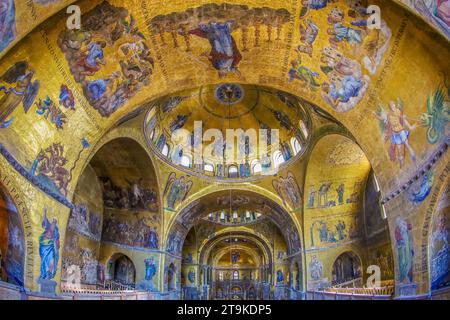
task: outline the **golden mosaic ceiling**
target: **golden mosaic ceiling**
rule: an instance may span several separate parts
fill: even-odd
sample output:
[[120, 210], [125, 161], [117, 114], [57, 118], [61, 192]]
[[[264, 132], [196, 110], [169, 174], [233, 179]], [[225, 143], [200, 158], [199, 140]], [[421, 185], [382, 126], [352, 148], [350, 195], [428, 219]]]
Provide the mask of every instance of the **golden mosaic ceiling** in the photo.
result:
[[[195, 1], [173, 2], [123, 1], [78, 1], [82, 13], [83, 29], [74, 31], [66, 29], [66, 15], [61, 12], [45, 22], [40, 32], [35, 31], [9, 51], [1, 60], [0, 75], [10, 74], [0, 84], [7, 89], [16, 87], [18, 78], [23, 72], [34, 89], [22, 108], [20, 98], [3, 107], [0, 135], [3, 145], [22, 166], [30, 168], [39, 151], [63, 140], [65, 158], [76, 160], [85, 140], [92, 146], [119, 120], [152, 101], [194, 88], [207, 88], [222, 83], [256, 86], [269, 86], [309, 101], [332, 115], [350, 131], [378, 172], [380, 183], [390, 189], [406, 182], [407, 178], [396, 174], [399, 164], [391, 159], [382, 134], [377, 134], [379, 121], [373, 114], [390, 102], [400, 100], [405, 115], [412, 119], [420, 119], [427, 111], [427, 98], [441, 86], [445, 85], [445, 73], [449, 70], [448, 47], [445, 41], [437, 41], [431, 29], [403, 9], [386, 0], [377, 1], [382, 13], [380, 29], [367, 29], [364, 24], [366, 17], [361, 11], [361, 1], [321, 1], [320, 5], [307, 1], [290, 3], [269, 1], [247, 2], [232, 1], [217, 3], [199, 4]], [[427, 134], [433, 124], [421, 119], [408, 139], [420, 162], [428, 159], [434, 151], [435, 139], [428, 145]], [[88, 157], [88, 152], [83, 152], [74, 164], [76, 173], [69, 185], [69, 192], [73, 192], [75, 180]], [[407, 159], [402, 168], [406, 176], [413, 175], [416, 165]], [[218, 43], [226, 44], [225, 55], [221, 55]], [[442, 141], [446, 135], [445, 131], [437, 133], [437, 140]]]
[[[230, 198], [229, 189], [235, 188], [234, 193], [252, 200], [242, 208], [258, 210], [275, 221], [286, 239], [289, 253], [298, 252], [301, 247], [317, 250], [336, 246], [336, 241], [352, 241], [359, 237], [354, 231], [326, 237], [319, 235], [327, 225], [338, 231], [345, 225], [355, 224], [367, 175], [371, 168], [377, 176], [392, 232], [403, 214], [414, 227], [414, 245], [425, 249], [428, 234], [419, 228], [430, 223], [424, 212], [432, 212], [431, 198], [414, 202], [423, 195], [415, 183], [424, 181], [429, 194], [433, 183], [433, 199], [437, 198], [448, 171], [448, 118], [450, 55], [450, 44], [430, 24], [441, 26], [440, 32], [447, 34], [445, 7], [433, 11], [423, 0], [405, 1], [426, 18], [426, 22], [395, 1], [383, 0], [373, 1], [381, 10], [380, 28], [371, 29], [367, 25], [366, 2], [357, 0], [229, 1], [151, 1], [141, 0], [77, 1], [82, 13], [82, 29], [67, 30], [67, 14], [59, 9], [72, 1], [44, 0], [26, 1], [0, 0], [5, 11], [0, 12], [0, 169], [8, 188], [18, 200], [25, 219], [27, 250], [26, 285], [37, 290], [39, 273], [37, 234], [41, 232], [43, 217], [57, 220], [61, 229], [61, 241], [65, 240], [64, 228], [81, 175], [97, 151], [97, 174], [111, 175], [116, 185], [138, 191], [141, 171], [133, 172], [125, 158], [149, 142], [148, 122], [127, 122], [125, 126], [116, 126], [157, 102], [156, 117], [159, 134], [149, 138], [157, 145], [161, 134], [181, 125], [191, 131], [195, 118], [201, 118], [208, 127], [224, 128], [224, 121], [231, 128], [262, 128], [261, 122], [281, 130], [282, 140], [289, 141], [301, 127], [298, 121], [310, 118], [305, 124], [311, 136], [305, 156], [280, 172], [263, 180], [233, 181], [229, 183], [200, 179], [188, 171], [172, 166], [161, 156], [142, 148], [133, 160], [141, 167], [147, 165], [147, 155], [154, 166], [154, 180], [146, 176], [142, 187], [159, 189], [160, 194], [151, 196], [162, 205], [153, 208], [161, 214], [160, 247], [174, 254], [174, 240], [198, 218], [204, 217], [212, 210], [221, 210], [231, 204], [216, 202], [222, 196]], [[102, 144], [121, 136], [131, 136], [137, 143], [101, 150]], [[426, 272], [428, 253], [419, 249], [414, 259], [414, 273]], [[292, 123], [293, 131], [283, 126], [270, 109], [285, 113]], [[174, 109], [166, 113], [160, 111], [168, 100], [183, 97]], [[293, 109], [280, 98], [280, 92], [294, 98], [298, 106]], [[316, 265], [322, 257], [312, 252], [306, 260]], [[357, 144], [339, 139], [329, 133], [353, 137]], [[433, 171], [437, 178], [426, 181], [425, 170]], [[171, 257], [159, 259], [161, 269], [170, 263]], [[114, 174], [131, 174], [134, 181], [128, 181]], [[418, 283], [420, 290], [429, 286], [425, 279]], [[206, 205], [208, 210], [199, 209], [198, 203]]]
[[[245, 178], [262, 172], [255, 172], [255, 162], [261, 165], [262, 155], [259, 144], [266, 143], [269, 159], [278, 150], [282, 150], [283, 162], [299, 157], [302, 149], [306, 149], [309, 139], [311, 127], [311, 121], [309, 113], [297, 98], [284, 92], [263, 87], [230, 83], [224, 83], [192, 90], [187, 90], [151, 103], [145, 123], [145, 132], [149, 146], [162, 159], [178, 167], [190, 168], [197, 173], [224, 178], [233, 178], [227, 174], [229, 165], [248, 165], [248, 173], [241, 169], [236, 177]], [[194, 156], [197, 149], [204, 163], [199, 167], [194, 164]], [[210, 171], [205, 170], [204, 164], [211, 165]], [[182, 156], [187, 157], [188, 163], [183, 164]], [[214, 152], [204, 152], [209, 146]], [[225, 173], [218, 172], [225, 166]], [[226, 158], [230, 155], [236, 160]]]

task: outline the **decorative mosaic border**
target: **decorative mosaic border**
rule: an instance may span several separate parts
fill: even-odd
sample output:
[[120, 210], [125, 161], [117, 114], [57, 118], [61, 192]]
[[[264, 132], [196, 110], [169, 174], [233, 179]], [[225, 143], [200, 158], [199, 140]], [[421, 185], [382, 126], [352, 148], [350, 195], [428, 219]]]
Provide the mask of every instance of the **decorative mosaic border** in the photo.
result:
[[424, 176], [438, 161], [447, 151], [448, 147], [450, 143], [450, 137], [447, 137], [440, 147], [431, 155], [427, 161], [422, 164], [420, 168], [416, 172], [416, 174], [412, 177], [405, 183], [382, 199], [381, 204], [383, 205], [396, 198], [405, 191], [409, 189], [410, 186]]

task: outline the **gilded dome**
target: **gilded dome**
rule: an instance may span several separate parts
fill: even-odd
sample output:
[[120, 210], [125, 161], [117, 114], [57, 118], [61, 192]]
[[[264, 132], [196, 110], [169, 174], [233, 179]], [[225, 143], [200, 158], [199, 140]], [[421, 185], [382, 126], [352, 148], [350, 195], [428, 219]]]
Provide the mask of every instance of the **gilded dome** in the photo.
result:
[[149, 147], [163, 160], [183, 170], [206, 176], [227, 179], [244, 179], [271, 173], [275, 167], [299, 158], [308, 145], [311, 122], [308, 112], [299, 99], [287, 93], [259, 86], [230, 83], [223, 83], [185, 91], [151, 102], [145, 124], [145, 133]]

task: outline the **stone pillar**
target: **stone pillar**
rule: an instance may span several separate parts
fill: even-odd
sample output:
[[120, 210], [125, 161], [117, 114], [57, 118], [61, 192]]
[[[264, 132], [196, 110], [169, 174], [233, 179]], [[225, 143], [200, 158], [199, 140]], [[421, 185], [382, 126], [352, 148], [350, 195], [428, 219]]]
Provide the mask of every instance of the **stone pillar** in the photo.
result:
[[269, 300], [270, 298], [270, 283], [266, 282], [263, 283], [263, 289], [262, 287], [263, 292], [262, 297], [263, 300]]
[[203, 285], [207, 285], [208, 283], [208, 266], [205, 266], [203, 269]]
[[202, 295], [202, 299], [205, 300], [209, 300], [210, 289], [209, 285], [204, 285], [202, 289], [203, 289]]

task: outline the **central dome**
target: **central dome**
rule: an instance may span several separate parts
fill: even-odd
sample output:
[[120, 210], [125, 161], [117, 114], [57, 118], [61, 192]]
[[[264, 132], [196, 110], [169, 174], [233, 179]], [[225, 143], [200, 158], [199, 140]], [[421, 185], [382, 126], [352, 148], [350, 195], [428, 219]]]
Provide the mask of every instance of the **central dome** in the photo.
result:
[[[186, 172], [208, 178], [212, 177], [226, 180], [251, 179], [273, 173], [277, 167], [300, 157], [308, 143], [311, 121], [308, 113], [299, 99], [287, 93], [265, 87], [232, 83], [223, 83], [180, 92], [157, 100], [151, 103], [146, 117], [145, 130], [148, 146], [164, 161]], [[184, 145], [177, 138], [181, 131], [186, 136]], [[261, 145], [268, 147], [261, 150]]]

